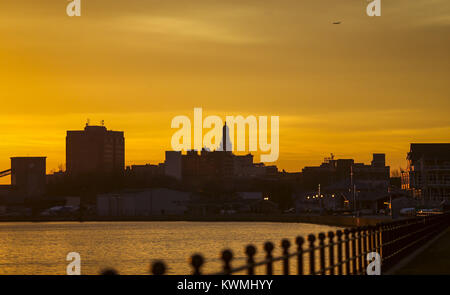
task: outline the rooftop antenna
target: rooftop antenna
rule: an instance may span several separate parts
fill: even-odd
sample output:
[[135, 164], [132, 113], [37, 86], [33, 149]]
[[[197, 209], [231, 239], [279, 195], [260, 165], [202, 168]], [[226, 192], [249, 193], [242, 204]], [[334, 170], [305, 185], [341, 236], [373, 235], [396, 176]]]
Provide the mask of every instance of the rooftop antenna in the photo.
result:
[[90, 122], [90, 121], [89, 117], [86, 122], [86, 126], [89, 126]]
[[335, 155], [332, 153], [331, 152], [330, 157], [326, 157], [324, 158], [324, 162], [329, 163], [333, 162], [334, 160]]

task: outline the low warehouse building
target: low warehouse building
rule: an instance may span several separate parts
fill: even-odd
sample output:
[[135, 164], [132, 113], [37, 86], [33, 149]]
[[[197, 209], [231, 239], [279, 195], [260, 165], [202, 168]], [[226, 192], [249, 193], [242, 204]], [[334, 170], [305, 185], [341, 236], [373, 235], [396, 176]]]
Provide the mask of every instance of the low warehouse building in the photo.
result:
[[99, 195], [97, 197], [97, 215], [102, 216], [139, 216], [162, 215], [181, 215], [186, 213], [188, 209], [187, 207], [190, 199], [190, 193], [161, 188], [157, 189], [150, 189], [134, 191], [125, 191], [117, 193], [111, 193]]

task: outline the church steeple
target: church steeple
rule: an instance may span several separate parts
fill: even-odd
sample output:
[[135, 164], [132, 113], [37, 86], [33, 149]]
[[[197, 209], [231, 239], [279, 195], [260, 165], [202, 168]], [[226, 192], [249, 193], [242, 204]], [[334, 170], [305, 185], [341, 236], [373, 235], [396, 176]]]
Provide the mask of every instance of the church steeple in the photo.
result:
[[229, 135], [229, 129], [226, 123], [225, 121], [225, 123], [222, 130], [222, 140], [219, 147], [219, 151], [226, 151], [230, 152], [232, 151], [232, 147], [231, 142]]
[[227, 128], [226, 121], [225, 123], [222, 130], [222, 150], [226, 151], [227, 149]]

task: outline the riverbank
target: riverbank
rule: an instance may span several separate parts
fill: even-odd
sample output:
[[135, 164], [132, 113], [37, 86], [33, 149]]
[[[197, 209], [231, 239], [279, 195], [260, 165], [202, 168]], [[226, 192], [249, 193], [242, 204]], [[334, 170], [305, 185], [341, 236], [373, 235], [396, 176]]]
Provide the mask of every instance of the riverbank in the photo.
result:
[[[112, 222], [116, 221], [120, 222], [133, 221], [179, 221], [202, 222], [276, 222], [299, 223], [309, 223], [335, 226], [348, 227], [374, 225], [381, 222], [391, 220], [386, 216], [380, 216], [360, 217], [356, 218], [349, 216], [327, 216], [305, 215], [286, 214], [274, 215], [253, 215], [225, 215], [203, 216], [186, 216], [166, 215], [156, 216], [134, 217], [101, 217], [97, 216], [83, 217], [82, 222]], [[80, 222], [79, 219], [69, 218], [41, 216], [35, 217], [0, 217], [0, 222]]]

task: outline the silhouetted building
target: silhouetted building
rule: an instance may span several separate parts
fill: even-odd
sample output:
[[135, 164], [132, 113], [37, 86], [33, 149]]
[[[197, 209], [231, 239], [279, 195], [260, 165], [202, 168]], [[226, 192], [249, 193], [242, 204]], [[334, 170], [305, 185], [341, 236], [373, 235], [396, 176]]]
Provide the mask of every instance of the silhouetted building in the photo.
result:
[[11, 185], [0, 185], [0, 202], [2, 199], [2, 197], [9, 196], [11, 193], [12, 189]]
[[11, 157], [11, 185], [14, 196], [22, 199], [37, 198], [43, 196], [46, 192], [46, 157]]
[[401, 190], [401, 177], [391, 177], [390, 180], [390, 190], [394, 190], [399, 191]]
[[385, 158], [385, 154], [381, 154], [375, 153], [373, 155], [373, 159], [371, 163], [371, 166], [374, 167], [380, 167], [384, 168], [386, 166], [385, 163], [386, 163]]
[[181, 155], [181, 158], [182, 178], [191, 177], [191, 176], [196, 177], [201, 176], [200, 173], [200, 156], [199, 156], [197, 151], [193, 150], [189, 150], [185, 155]]
[[137, 180], [147, 180], [159, 175], [163, 175], [165, 174], [164, 169], [164, 164], [161, 163], [157, 165], [146, 164], [144, 165], [135, 165], [127, 166], [126, 170], [126, 174], [131, 177]]
[[233, 164], [234, 164], [233, 160], [234, 156], [231, 152], [225, 151], [208, 151], [203, 149], [200, 154], [197, 151], [193, 150], [187, 152], [186, 155], [182, 155], [182, 174], [183, 178], [198, 177], [204, 177], [208, 178], [213, 177], [229, 177], [233, 176]]
[[446, 199], [450, 199], [450, 143], [418, 144], [413, 143], [410, 147], [410, 151], [407, 155], [407, 170], [402, 173], [402, 189], [407, 190], [413, 197], [433, 200]]
[[68, 175], [73, 176], [84, 174], [123, 174], [125, 166], [125, 148], [124, 133], [121, 131], [112, 131], [108, 130], [103, 126], [91, 126], [87, 125], [83, 131], [67, 131], [66, 144], [66, 166]]
[[381, 163], [374, 161], [373, 160], [371, 165], [366, 165], [362, 163], [355, 163], [353, 166], [353, 173], [354, 183], [356, 186], [359, 193], [364, 192], [369, 192], [373, 191], [378, 192], [388, 192], [390, 181], [390, 167], [385, 165], [384, 161]]
[[[336, 199], [331, 202], [335, 204], [335, 200], [344, 201], [350, 208], [363, 209], [361, 208], [373, 209], [377, 209], [377, 200], [385, 197], [389, 193], [390, 175], [390, 167], [385, 165], [385, 154], [373, 154], [373, 159], [370, 166], [362, 163], [355, 163], [353, 159], [334, 159], [334, 156], [327, 158], [319, 167], [305, 167], [302, 171], [302, 185], [305, 192], [300, 195], [301, 201], [308, 200], [307, 202], [318, 202], [317, 200], [329, 196]], [[321, 192], [319, 192], [319, 183], [321, 187]], [[322, 204], [321, 201], [317, 204]]]
[[220, 145], [218, 149], [213, 151], [203, 148], [200, 152], [196, 150], [188, 150], [185, 155], [180, 151], [166, 151], [165, 168], [165, 174], [172, 176], [178, 179], [189, 179], [198, 178], [199, 182], [203, 179], [217, 178], [250, 177], [278, 177], [278, 168], [275, 166], [265, 166], [264, 163], [253, 163], [253, 155], [249, 154], [245, 155], [233, 155], [231, 142], [228, 127], [225, 123], [222, 130], [222, 137]]
[[63, 171], [59, 171], [48, 174], [47, 173], [46, 178], [47, 184], [51, 184], [50, 185], [59, 183], [63, 182], [63, 181], [65, 177], [65, 172]]
[[181, 151], [166, 151], [165, 154], [164, 171], [165, 175], [173, 177], [179, 180], [182, 178], [182, 156]]
[[245, 155], [236, 155], [234, 158], [234, 162], [233, 167], [234, 171], [234, 175], [240, 177], [245, 177], [254, 175], [253, 155], [249, 154]]
[[182, 215], [187, 213], [191, 193], [162, 188], [158, 188], [154, 189], [134, 190], [128, 190], [115, 193], [102, 194], [97, 196], [97, 214], [100, 216], [126, 216], [130, 217], [135, 216], [172, 215]]

